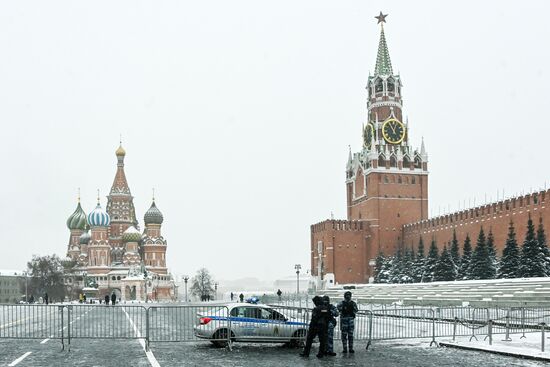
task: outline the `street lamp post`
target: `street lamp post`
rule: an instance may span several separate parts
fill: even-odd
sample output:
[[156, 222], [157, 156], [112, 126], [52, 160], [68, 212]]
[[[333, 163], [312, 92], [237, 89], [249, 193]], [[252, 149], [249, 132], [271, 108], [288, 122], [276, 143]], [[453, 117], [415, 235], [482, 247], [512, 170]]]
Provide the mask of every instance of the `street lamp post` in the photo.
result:
[[215, 295], [214, 299], [217, 300], [217, 294], [218, 284], [217, 282], [214, 284], [215, 288]]
[[295, 266], [297, 278], [297, 296], [299, 300], [299, 307], [301, 310], [301, 299], [299, 293], [299, 277], [301, 266], [300, 264], [296, 264]]
[[25, 278], [25, 302], [28, 303], [28, 271], [26, 271], [24, 272]]
[[185, 287], [185, 302], [188, 302], [188, 290], [187, 283], [188, 285], [189, 276], [185, 275], [183, 279], [184, 279]]

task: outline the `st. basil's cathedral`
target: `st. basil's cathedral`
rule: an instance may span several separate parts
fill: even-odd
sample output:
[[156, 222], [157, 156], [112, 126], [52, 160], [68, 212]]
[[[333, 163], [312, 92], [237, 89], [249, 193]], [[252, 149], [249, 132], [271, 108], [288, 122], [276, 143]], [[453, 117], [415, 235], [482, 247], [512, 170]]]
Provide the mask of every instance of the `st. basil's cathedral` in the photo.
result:
[[144, 215], [144, 231], [140, 232], [132, 196], [124, 170], [125, 151], [121, 144], [116, 151], [117, 167], [115, 178], [107, 199], [106, 210], [102, 208], [99, 196], [95, 209], [86, 215], [79, 201], [75, 210], [66, 221], [70, 234], [67, 256], [77, 263], [71, 275], [66, 277], [66, 285], [73, 298], [79, 291], [100, 299], [107, 295], [116, 294], [120, 300], [173, 300], [175, 296], [175, 286], [173, 280], [166, 267], [166, 256], [167, 242], [161, 234], [161, 227], [164, 219], [153, 198], [151, 206]]

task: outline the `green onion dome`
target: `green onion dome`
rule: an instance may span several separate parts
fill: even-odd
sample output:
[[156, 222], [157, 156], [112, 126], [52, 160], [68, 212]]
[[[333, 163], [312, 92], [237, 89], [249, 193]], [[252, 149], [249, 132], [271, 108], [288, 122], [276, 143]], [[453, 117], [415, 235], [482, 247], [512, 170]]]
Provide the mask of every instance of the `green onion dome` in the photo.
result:
[[122, 235], [122, 240], [124, 243], [133, 242], [138, 242], [140, 241], [142, 236], [140, 232], [133, 226], [130, 226]]
[[153, 201], [151, 206], [147, 211], [144, 216], [144, 220], [145, 224], [162, 224], [163, 222], [163, 216], [159, 209], [156, 206], [155, 201]]
[[67, 220], [67, 227], [71, 230], [85, 230], [87, 226], [87, 222], [86, 215], [82, 208], [80, 204], [80, 202], [79, 201], [77, 207], [75, 210], [70, 216]]

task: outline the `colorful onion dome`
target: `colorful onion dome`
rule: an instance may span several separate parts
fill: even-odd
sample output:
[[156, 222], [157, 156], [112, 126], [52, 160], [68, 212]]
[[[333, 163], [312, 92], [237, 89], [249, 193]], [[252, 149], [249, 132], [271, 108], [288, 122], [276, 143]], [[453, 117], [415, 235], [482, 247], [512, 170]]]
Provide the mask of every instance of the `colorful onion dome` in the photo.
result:
[[79, 201], [77, 207], [75, 210], [67, 220], [67, 227], [71, 230], [85, 230], [87, 226], [86, 215], [82, 208], [80, 204], [80, 202]]
[[81, 245], [84, 244], [88, 244], [91, 238], [91, 235], [89, 231], [85, 231], [79, 238], [79, 242]]
[[88, 224], [92, 227], [105, 227], [109, 225], [110, 223], [110, 218], [108, 214], [103, 210], [99, 202], [96, 207], [93, 211], [89, 213], [88, 218]]
[[138, 242], [140, 241], [142, 236], [140, 232], [133, 226], [130, 226], [122, 235], [122, 240], [124, 243], [131, 242]]
[[126, 152], [122, 146], [123, 145], [119, 145], [119, 146], [115, 153], [116, 153], [116, 156], [125, 156]]
[[163, 222], [163, 216], [159, 209], [157, 208], [154, 199], [151, 206], [144, 215], [144, 220], [145, 224], [162, 224]]

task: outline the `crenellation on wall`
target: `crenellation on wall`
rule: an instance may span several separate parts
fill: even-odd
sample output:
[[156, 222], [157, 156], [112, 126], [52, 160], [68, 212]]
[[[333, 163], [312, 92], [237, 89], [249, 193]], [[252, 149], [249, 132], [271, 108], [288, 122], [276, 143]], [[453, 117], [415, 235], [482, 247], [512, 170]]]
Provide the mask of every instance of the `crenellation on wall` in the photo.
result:
[[532, 208], [535, 210], [539, 207], [544, 207], [546, 197], [550, 194], [550, 190], [543, 191], [498, 201], [496, 202], [462, 210], [456, 212], [411, 223], [404, 225], [404, 231], [433, 230], [439, 227], [451, 225], [455, 227], [461, 225], [475, 222], [476, 221], [489, 219], [492, 217]]
[[463, 210], [434, 218], [407, 224], [403, 226], [403, 246], [414, 248], [422, 236], [426, 239], [434, 239], [440, 249], [450, 241], [455, 232], [460, 244], [464, 241], [466, 236], [470, 236], [474, 241], [482, 227], [486, 232], [491, 231], [495, 239], [495, 246], [498, 252], [501, 252], [505, 244], [508, 228], [512, 221], [520, 244], [526, 231], [526, 226], [529, 216], [534, 220], [542, 220], [544, 227], [550, 226], [550, 209], [546, 204], [546, 199], [550, 193], [550, 190], [543, 190], [533, 193], [519, 196]]

